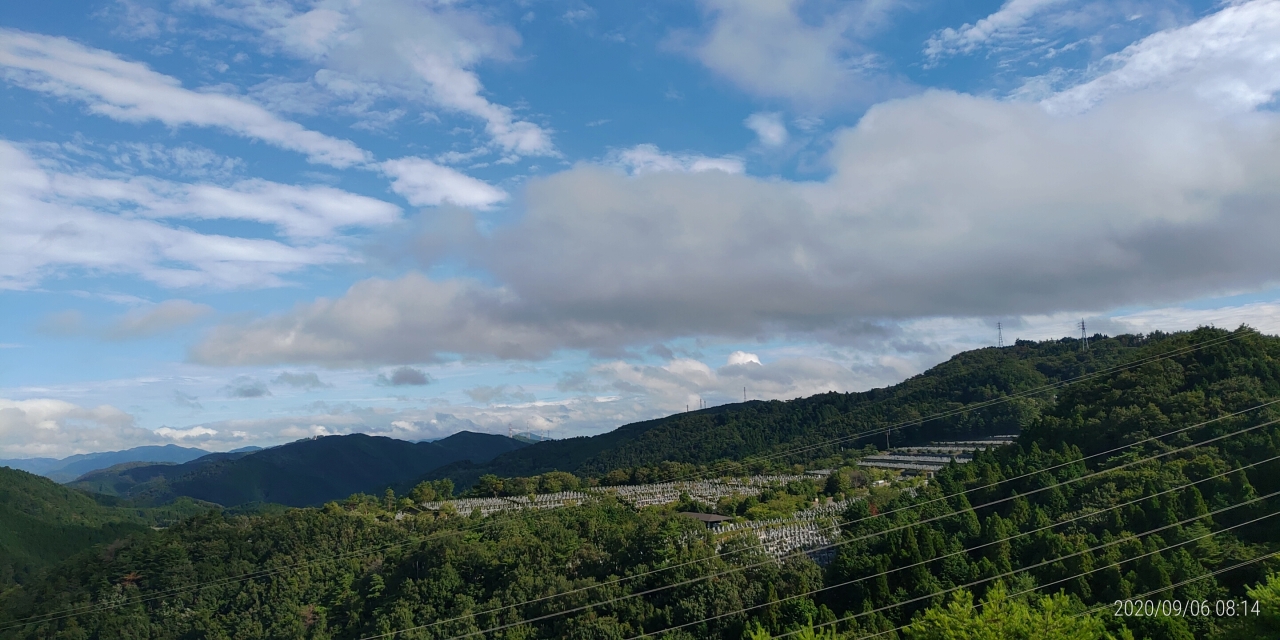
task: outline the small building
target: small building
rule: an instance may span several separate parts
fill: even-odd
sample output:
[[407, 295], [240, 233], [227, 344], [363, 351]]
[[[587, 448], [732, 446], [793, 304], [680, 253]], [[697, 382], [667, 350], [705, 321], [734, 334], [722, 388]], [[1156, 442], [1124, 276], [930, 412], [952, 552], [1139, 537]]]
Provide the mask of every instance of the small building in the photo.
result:
[[708, 529], [717, 529], [722, 523], [732, 521], [733, 518], [716, 514], [711, 514], [692, 512], [679, 512], [678, 515], [689, 517], [703, 522]]

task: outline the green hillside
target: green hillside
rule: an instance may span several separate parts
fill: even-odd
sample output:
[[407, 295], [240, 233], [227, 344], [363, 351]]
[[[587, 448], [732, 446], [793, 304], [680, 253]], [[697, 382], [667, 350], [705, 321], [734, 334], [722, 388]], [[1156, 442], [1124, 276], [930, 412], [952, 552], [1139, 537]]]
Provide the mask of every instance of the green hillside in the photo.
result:
[[[1273, 637], [1280, 620], [1280, 495], [1280, 423], [1280, 405], [1255, 409], [1262, 402], [1280, 398], [1280, 339], [1246, 332], [1233, 341], [1067, 387], [1041, 401], [1015, 445], [980, 454], [969, 464], [947, 466], [917, 492], [874, 491], [843, 514], [842, 543], [832, 563], [822, 569], [805, 556], [773, 561], [745, 536], [717, 538], [699, 523], [658, 506], [637, 510], [609, 499], [579, 507], [527, 511], [481, 519], [441, 511], [396, 518], [398, 506], [365, 496], [318, 508], [236, 517], [214, 513], [68, 561], [47, 577], [0, 597], [0, 638], [261, 638], [358, 639], [422, 627], [396, 637], [629, 638], [643, 634], [681, 640], [789, 637], [859, 640], [911, 623], [910, 639], [994, 638], [1191, 640]], [[1249, 616], [1114, 616], [1109, 604], [1137, 597], [1183, 602], [1257, 601]], [[1203, 331], [1140, 341], [1128, 355], [1140, 356], [1226, 333]], [[831, 483], [798, 482], [776, 492], [810, 499], [830, 490]], [[841, 619], [833, 634], [816, 636], [804, 628]], [[1086, 459], [1127, 442], [1135, 447]], [[1094, 605], [1109, 608], [1082, 616]]]
[[48, 479], [21, 471], [0, 467], [0, 589], [9, 584], [26, 581], [36, 572], [80, 550], [132, 534], [149, 531], [151, 526], [166, 524], [203, 508], [189, 500], [164, 509], [141, 509], [122, 506], [108, 499], [103, 504], [82, 492], [66, 488]]
[[524, 442], [496, 435], [462, 432], [440, 440], [418, 443], [360, 434], [304, 440], [247, 454], [214, 454], [180, 465], [127, 465], [89, 474], [69, 486], [128, 498], [140, 504], [164, 504], [183, 496], [228, 506], [256, 503], [273, 503], [292, 506], [309, 506], [363, 492], [374, 493], [409, 482], [438, 467], [461, 460], [487, 461], [495, 456], [527, 446]]
[[[598, 436], [543, 442], [498, 457], [485, 464], [455, 464], [432, 471], [428, 478], [450, 477], [459, 486], [471, 486], [482, 473], [504, 477], [531, 476], [555, 470], [600, 477], [612, 470], [655, 466], [664, 461], [699, 464], [736, 460], [807, 446], [803, 453], [777, 459], [786, 464], [823, 458], [840, 449], [885, 444], [884, 434], [828, 445], [832, 440], [890, 425], [908, 423], [923, 416], [952, 411], [1111, 367], [1228, 334], [1216, 329], [1170, 335], [1094, 337], [1085, 352], [1077, 339], [1037, 342], [1022, 341], [1004, 349], [989, 348], [966, 352], [894, 386], [858, 393], [830, 393], [788, 401], [758, 401], [721, 406], [627, 425]], [[985, 408], [901, 428], [892, 434], [893, 446], [923, 441], [1015, 433], [1033, 422], [1054, 397], [1051, 392], [1031, 395]]]

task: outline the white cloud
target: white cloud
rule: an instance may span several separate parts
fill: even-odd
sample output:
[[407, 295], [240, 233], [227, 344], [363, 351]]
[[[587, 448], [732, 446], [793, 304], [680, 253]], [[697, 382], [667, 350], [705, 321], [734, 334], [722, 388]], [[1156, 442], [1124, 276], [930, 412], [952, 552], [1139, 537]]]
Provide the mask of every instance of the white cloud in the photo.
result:
[[[147, 178], [121, 179], [45, 171], [33, 158], [11, 143], [0, 140], [0, 279], [0, 288], [27, 288], [58, 270], [80, 269], [98, 272], [137, 274], [150, 281], [169, 287], [206, 286], [224, 287], [277, 286], [283, 283], [281, 276], [314, 265], [355, 261], [347, 249], [324, 240], [338, 227], [384, 225], [399, 218], [399, 209], [388, 203], [322, 186], [299, 187], [258, 180], [243, 181], [228, 187], [176, 183]], [[259, 238], [240, 238], [176, 229], [146, 218], [224, 218], [252, 220], [279, 227], [285, 235], [304, 241], [290, 244]]]
[[[601, 353], [687, 336], [719, 336], [734, 339], [787, 335], [838, 343], [855, 342], [903, 319], [1046, 316], [1067, 311], [1176, 303], [1201, 296], [1232, 294], [1279, 284], [1280, 257], [1266, 240], [1279, 234], [1280, 116], [1269, 110], [1229, 113], [1172, 89], [1150, 88], [1100, 102], [1086, 112], [1062, 114], [1030, 104], [935, 91], [874, 106], [856, 126], [836, 133], [826, 180], [809, 182], [757, 178], [726, 171], [696, 171], [692, 156], [670, 156], [646, 145], [616, 155], [634, 175], [585, 164], [526, 184], [520, 218], [477, 239], [472, 266], [487, 271], [495, 285], [410, 275], [395, 281], [367, 280], [336, 300], [324, 300], [248, 324], [222, 327], [192, 351], [200, 361], [222, 364], [296, 362], [423, 362], [453, 354], [471, 357], [542, 358], [558, 349], [589, 349]], [[1233, 55], [1215, 54], [1168, 77], [1197, 79]], [[1233, 39], [1243, 52], [1253, 50], [1256, 39]], [[1221, 25], [1217, 14], [1201, 21]], [[1280, 73], [1280, 56], [1268, 67]]]
[[506, 193], [482, 181], [466, 175], [454, 169], [439, 165], [427, 159], [416, 157], [408, 157], [381, 163], [382, 171], [392, 179], [392, 190], [406, 198], [411, 204], [419, 206], [436, 206], [449, 202], [460, 206], [486, 209], [506, 199]]
[[286, 235], [297, 238], [313, 238], [330, 236], [339, 228], [358, 226], [369, 227], [389, 224], [399, 219], [400, 209], [390, 203], [322, 185], [294, 186], [257, 179], [244, 180], [227, 187], [205, 184], [183, 184], [142, 177], [127, 180], [94, 178], [55, 174], [52, 186], [56, 194], [69, 201], [88, 204], [103, 201], [116, 205], [124, 204], [135, 205], [134, 214], [154, 218], [236, 219], [259, 222], [277, 227]]
[[108, 339], [117, 340], [137, 339], [149, 337], [183, 327], [211, 314], [214, 310], [210, 306], [180, 299], [165, 301], [149, 307], [131, 311], [114, 321], [104, 334]]
[[109, 52], [80, 45], [67, 39], [4, 29], [0, 33], [0, 65], [9, 81], [32, 90], [85, 102], [92, 112], [125, 122], [158, 121], [170, 126], [194, 126], [213, 127], [306, 154], [309, 160], [338, 167], [346, 167], [367, 162], [370, 155], [349, 141], [332, 138], [278, 117], [259, 106], [235, 96], [184, 89], [177, 79], [153, 71], [143, 64], [127, 61]]
[[[326, 364], [413, 363], [435, 360], [441, 352], [518, 358], [541, 357], [559, 345], [536, 323], [523, 324], [517, 319], [502, 319], [503, 309], [514, 302], [502, 291], [459, 280], [437, 282], [415, 273], [396, 280], [370, 279], [355, 284], [340, 299], [321, 299], [291, 312], [244, 324], [221, 325], [192, 350], [192, 358], [199, 362], [257, 364], [272, 362], [313, 362]], [[569, 322], [562, 330], [572, 333], [574, 326]]]
[[1173, 106], [1156, 96], [1107, 104], [1079, 116], [1055, 116], [1034, 105], [932, 91], [872, 108], [857, 126], [837, 134], [829, 160], [833, 174], [823, 182], [795, 182], [714, 171], [653, 170], [631, 176], [586, 164], [527, 184], [522, 218], [489, 234], [474, 258], [501, 286], [410, 276], [394, 281], [371, 280], [354, 286], [346, 295], [242, 326], [225, 325], [193, 351], [204, 362], [227, 364], [290, 362], [421, 362], [451, 354], [513, 358], [540, 358], [560, 348], [614, 349], [684, 336], [804, 335], [834, 342], [853, 340], [887, 320], [940, 316], [1010, 316], [1166, 302], [1272, 284], [1280, 270], [1280, 258], [1263, 239], [1280, 232], [1271, 210], [1280, 203], [1279, 119], [1261, 112], [1243, 120], [1221, 119], [1189, 105]]
[[394, 94], [481, 119], [492, 143], [502, 151], [521, 155], [555, 155], [549, 131], [516, 115], [512, 108], [490, 101], [474, 68], [484, 61], [507, 59], [520, 40], [515, 30], [489, 24], [481, 13], [450, 3], [422, 3], [405, 0], [321, 0], [308, 11], [297, 13], [290, 3], [258, 0], [228, 3], [201, 0], [191, 3], [218, 17], [251, 27], [294, 56], [314, 61], [323, 67], [315, 82], [343, 97], [363, 100]]
[[243, 169], [244, 163], [241, 159], [223, 156], [203, 147], [187, 144], [176, 146], [169, 146], [156, 143], [122, 142], [110, 145], [108, 151], [114, 163], [130, 170], [145, 169], [150, 171], [170, 173], [205, 180], [227, 180]]
[[1055, 5], [1061, 4], [1065, 0], [1008, 0], [996, 12], [972, 24], [966, 23], [958, 29], [946, 28], [938, 32], [926, 42], [925, 53], [933, 61], [945, 55], [965, 54], [987, 45], [992, 41], [1005, 39], [1018, 34], [1030, 19], [1044, 10]]
[[23, 400], [0, 399], [0, 452], [5, 457], [59, 457], [76, 453], [110, 450], [145, 444], [161, 443], [161, 439], [150, 431], [136, 427], [133, 416], [112, 406], [84, 407], [61, 400], [45, 398]]
[[760, 365], [761, 363], [757, 354], [741, 351], [735, 351], [728, 356], [726, 364], [730, 366], [753, 364]]
[[705, 35], [676, 34], [674, 46], [686, 50], [712, 71], [719, 73], [752, 95], [785, 99], [804, 110], [863, 105], [901, 90], [901, 82], [882, 72], [880, 59], [859, 41], [885, 21], [893, 3], [869, 1], [834, 4], [796, 0], [700, 0], [710, 25]]
[[772, 112], [759, 112], [751, 115], [744, 121], [744, 125], [757, 134], [761, 144], [766, 147], [778, 147], [783, 145], [788, 141], [789, 135], [785, 124], [780, 113]]
[[612, 164], [623, 168], [633, 175], [637, 175], [656, 172], [670, 172], [693, 173], [708, 171], [716, 171], [733, 174], [741, 174], [745, 170], [742, 160], [733, 156], [711, 157], [695, 154], [665, 154], [656, 146], [648, 143], [640, 145], [612, 153], [608, 161]]
[[1109, 97], [1152, 88], [1188, 94], [1195, 99], [1232, 111], [1250, 110], [1273, 101], [1280, 84], [1280, 0], [1254, 0], [1228, 6], [1190, 25], [1153, 34], [1104, 59], [1101, 67], [1111, 69], [1095, 78], [1045, 100], [1044, 105], [1053, 112], [1074, 113], [1088, 109]]
[[1187, 330], [1202, 326], [1213, 326], [1230, 329], [1234, 329], [1243, 324], [1270, 335], [1280, 335], [1280, 302], [1259, 302], [1242, 305], [1200, 309], [1180, 307], [1161, 308], [1114, 316], [1108, 319], [1110, 323], [1128, 332], [1147, 333], [1157, 330], [1164, 331]]
[[700, 400], [712, 405], [743, 401], [744, 386], [748, 399], [788, 399], [832, 391], [846, 392], [866, 388], [868, 380], [848, 368], [828, 359], [809, 357], [788, 357], [763, 365], [759, 361], [733, 362], [715, 370], [698, 360], [676, 358], [660, 366], [636, 364], [614, 361], [593, 367], [591, 374], [600, 380], [606, 388], [620, 394], [638, 397], [652, 411], [666, 413], [684, 410], [686, 406], [697, 408]]
[[157, 434], [173, 440], [181, 441], [191, 439], [205, 439], [208, 437], [218, 435], [218, 431], [206, 427], [197, 426], [185, 429], [177, 429], [166, 427], [162, 427], [155, 430]]

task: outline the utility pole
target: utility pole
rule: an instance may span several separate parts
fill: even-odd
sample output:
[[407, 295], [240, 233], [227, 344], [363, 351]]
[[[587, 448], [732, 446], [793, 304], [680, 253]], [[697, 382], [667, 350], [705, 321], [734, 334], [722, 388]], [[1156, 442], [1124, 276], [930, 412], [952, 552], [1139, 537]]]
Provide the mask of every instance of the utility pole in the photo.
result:
[[746, 389], [747, 389], [744, 385], [744, 391], [743, 395], [744, 399], [744, 404], [747, 400], [747, 396]]
[[1079, 324], [1081, 331], [1081, 350], [1088, 350], [1089, 347], [1085, 320], [1082, 318]]
[[997, 348], [1003, 348], [1004, 344], [1002, 334], [1002, 323], [998, 321], [997, 325], [998, 335], [998, 341]]

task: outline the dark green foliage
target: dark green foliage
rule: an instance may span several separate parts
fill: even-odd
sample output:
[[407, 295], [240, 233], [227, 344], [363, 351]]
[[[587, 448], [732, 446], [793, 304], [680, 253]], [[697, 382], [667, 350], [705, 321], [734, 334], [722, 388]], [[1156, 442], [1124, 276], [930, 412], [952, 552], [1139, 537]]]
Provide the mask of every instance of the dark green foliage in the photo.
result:
[[403, 487], [433, 468], [459, 460], [484, 460], [528, 445], [507, 437], [464, 431], [439, 441], [415, 443], [360, 434], [304, 440], [248, 454], [215, 454], [181, 465], [155, 465], [109, 470], [89, 475], [73, 485], [88, 490], [125, 496], [143, 504], [162, 504], [182, 495], [227, 506], [251, 503], [274, 503], [292, 506], [310, 506], [362, 492], [379, 492], [389, 486]]
[[128, 535], [149, 531], [151, 526], [173, 521], [201, 510], [200, 506], [187, 500], [163, 509], [140, 509], [117, 506], [105, 506], [86, 494], [60, 486], [48, 479], [8, 468], [0, 468], [0, 592], [15, 582], [27, 582], [42, 569], [65, 559], [68, 555], [97, 544], [111, 541]]
[[[616, 502], [491, 520], [472, 532], [469, 519], [422, 517], [397, 521], [372, 500], [352, 500], [320, 509], [291, 510], [277, 515], [225, 518], [214, 513], [197, 517], [158, 535], [135, 538], [67, 564], [41, 584], [9, 595], [1, 603], [14, 619], [102, 601], [123, 603], [119, 608], [2, 630], [0, 636], [17, 638], [114, 637], [125, 624], [140, 638], [362, 637], [435, 620], [459, 618], [408, 637], [445, 637], [532, 617], [561, 608], [648, 589], [672, 581], [726, 570], [731, 564], [716, 557], [709, 534], [699, 522], [651, 509], [640, 513]], [[626, 637], [644, 629], [685, 622], [817, 588], [822, 577], [816, 566], [806, 561], [765, 565], [645, 598], [625, 599], [586, 615], [557, 618], [525, 627], [518, 637]], [[740, 637], [749, 617], [738, 615], [691, 628], [692, 637]], [[355, 548], [379, 550], [244, 581], [225, 579], [256, 571], [286, 568], [299, 562], [338, 555]], [[767, 620], [784, 627], [805, 622], [805, 607], [789, 604], [767, 610]], [[502, 603], [519, 602], [591, 584], [601, 587], [517, 610], [500, 610]], [[615, 578], [703, 558], [708, 561], [618, 585]], [[733, 558], [738, 563], [760, 562], [761, 556], [746, 552]], [[156, 591], [171, 594], [149, 602], [132, 601]]]
[[[1270, 462], [1183, 489], [1177, 487], [1280, 455], [1280, 426], [1267, 426], [1156, 460], [1127, 464], [1275, 419], [1280, 413], [1275, 406], [1222, 420], [1111, 455], [1085, 457], [1243, 410], [1280, 396], [1280, 340], [1251, 335], [1215, 347], [1069, 387], [1024, 432], [1017, 445], [976, 456], [973, 464], [946, 467], [920, 497], [926, 500], [967, 491], [966, 496], [914, 509], [908, 500], [891, 506], [901, 511], [846, 528], [850, 539], [828, 571], [829, 583], [856, 582], [832, 591], [825, 601], [854, 611], [905, 603], [882, 614], [899, 625], [937, 601], [912, 599], [1023, 568], [1020, 578], [1089, 602], [1107, 602], [1151, 592], [1156, 599], [1220, 599], [1241, 594], [1241, 585], [1265, 571], [1268, 562], [1176, 587], [1172, 585], [1280, 548], [1280, 518], [1205, 538], [1203, 534], [1280, 510], [1280, 501], [1270, 500], [1211, 516], [1205, 514], [1280, 489], [1280, 463]], [[1134, 619], [1125, 621], [1138, 637], [1168, 640], [1208, 637], [1220, 631], [1222, 621], [1211, 618]], [[946, 515], [932, 525], [865, 538], [868, 533]], [[1080, 514], [1138, 500], [1135, 504], [1094, 517], [1075, 519]], [[992, 483], [1051, 467], [1059, 468], [987, 488]], [[903, 567], [873, 581], [858, 577]], [[1106, 469], [1116, 470], [1076, 482], [1074, 478]], [[914, 569], [912, 564], [943, 556], [950, 556]], [[1154, 553], [1163, 547], [1190, 540], [1194, 542]], [[1217, 332], [1201, 330], [1200, 339]], [[981, 545], [975, 552], [954, 553]], [[1162, 527], [1155, 535], [1138, 535]]]

